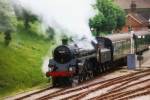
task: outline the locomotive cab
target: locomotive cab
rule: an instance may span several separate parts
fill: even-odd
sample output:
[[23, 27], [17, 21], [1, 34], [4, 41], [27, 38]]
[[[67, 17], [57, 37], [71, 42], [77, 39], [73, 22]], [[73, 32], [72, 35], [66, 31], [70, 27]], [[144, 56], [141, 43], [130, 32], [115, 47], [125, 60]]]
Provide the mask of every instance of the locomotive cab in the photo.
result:
[[[98, 43], [98, 47], [102, 48], [101, 49], [101, 53], [106, 53], [108, 57], [107, 56], [108, 60], [109, 62], [110, 60], [113, 61], [113, 51], [114, 53], [113, 49], [114, 51], [113, 47], [114, 49], [112, 42], [109, 38], [101, 37], [96, 37], [96, 39]], [[110, 55], [109, 53], [110, 51]]]

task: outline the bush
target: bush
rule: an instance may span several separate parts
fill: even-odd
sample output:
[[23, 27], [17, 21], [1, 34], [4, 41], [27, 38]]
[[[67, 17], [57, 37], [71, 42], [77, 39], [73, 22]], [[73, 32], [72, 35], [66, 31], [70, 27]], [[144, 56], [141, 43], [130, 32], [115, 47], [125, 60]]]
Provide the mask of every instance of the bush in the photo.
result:
[[4, 40], [5, 38], [5, 45], [8, 46], [9, 45], [12, 38], [11, 37], [11, 32], [12, 31], [8, 30], [3, 34], [5, 35]]

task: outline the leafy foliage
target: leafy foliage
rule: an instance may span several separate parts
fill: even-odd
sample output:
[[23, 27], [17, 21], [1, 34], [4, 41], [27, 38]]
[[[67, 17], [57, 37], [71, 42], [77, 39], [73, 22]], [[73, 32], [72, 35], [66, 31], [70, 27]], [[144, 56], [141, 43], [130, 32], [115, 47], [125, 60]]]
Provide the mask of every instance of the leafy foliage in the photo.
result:
[[32, 25], [30, 30], [25, 30], [24, 27], [23, 21], [19, 21], [18, 23], [16, 32], [12, 34], [13, 39], [11, 43], [7, 49], [4, 45], [3, 47], [3, 35], [5, 34], [0, 34], [0, 78], [0, 99], [2, 95], [3, 96], [12, 94], [14, 92], [23, 91], [29, 88], [32, 88], [39, 85], [45, 84], [47, 83], [47, 79], [44, 77], [45, 75], [46, 74], [42, 73], [42, 68], [43, 58], [47, 53], [52, 44], [50, 40], [46, 39], [42, 36], [38, 35], [37, 30], [33, 30], [32, 28], [38, 26], [36, 22]]
[[10, 5], [8, 0], [0, 0], [0, 32], [4, 32], [8, 30], [14, 30], [14, 24], [16, 23], [12, 22], [15, 20], [15, 15]]
[[93, 29], [95, 30], [97, 34], [95, 35], [99, 35], [100, 32], [104, 32], [111, 33], [111, 31], [117, 29], [121, 29], [122, 27], [125, 23], [125, 13], [122, 9], [117, 6], [110, 0], [97, 0], [97, 2], [95, 6], [95, 7], [98, 11], [98, 13], [95, 17], [90, 20], [90, 24], [89, 22], [91, 28], [95, 28]]
[[8, 46], [11, 40], [11, 32], [12, 31], [8, 30], [4, 33], [5, 35], [5, 45]]
[[[13, 7], [9, 4], [9, 0], [0, 0], [0, 98], [5, 95], [9, 95], [14, 92], [22, 91], [42, 84], [47, 84], [47, 79], [43, 76], [46, 76], [42, 73], [42, 69], [41, 67], [43, 62], [43, 58], [47, 53], [49, 49], [52, 44], [50, 39], [45, 39], [43, 35], [41, 37], [41, 32], [39, 32], [39, 24], [41, 24], [37, 21], [35, 16], [33, 16], [29, 13], [22, 10], [20, 16], [16, 9], [14, 13], [14, 10], [10, 7]], [[26, 28], [28, 29], [24, 29], [25, 21], [28, 26]], [[16, 31], [15, 27], [16, 28], [18, 29]], [[11, 40], [11, 45], [10, 43]]]
[[101, 13], [97, 14], [93, 19], [90, 19], [90, 27], [91, 27], [95, 29], [94, 35], [99, 35], [97, 34], [100, 30], [101, 32], [101, 27], [103, 26], [104, 20], [105, 19], [103, 14]]
[[28, 12], [29, 11], [23, 10], [23, 15], [24, 25], [25, 29], [29, 29], [30, 28], [30, 24], [28, 23], [32, 22], [37, 21], [37, 20], [36, 16], [33, 15]]
[[37, 21], [37, 17], [35, 15], [31, 14], [31, 12], [26, 10], [19, 5], [15, 5], [14, 3], [13, 7], [18, 20], [23, 20], [24, 24], [24, 28], [26, 29], [30, 29], [31, 27], [30, 23], [35, 23], [33, 22]]
[[8, 0], [0, 0], [0, 32], [3, 32], [4, 34], [4, 38], [5, 46], [8, 46], [10, 42], [12, 37], [11, 38], [11, 33], [15, 30], [16, 22], [16, 17], [14, 12]]

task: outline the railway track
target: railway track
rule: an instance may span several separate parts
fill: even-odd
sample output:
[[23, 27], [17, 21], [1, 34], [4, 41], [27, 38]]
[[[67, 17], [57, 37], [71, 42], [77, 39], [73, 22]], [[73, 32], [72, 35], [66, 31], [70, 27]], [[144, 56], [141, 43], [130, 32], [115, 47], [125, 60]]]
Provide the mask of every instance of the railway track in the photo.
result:
[[141, 96], [150, 95], [150, 90], [148, 90], [141, 93], [138, 93], [131, 95], [118, 99], [119, 100], [125, 100], [135, 98]]
[[37, 91], [23, 96], [13, 99], [16, 100], [22, 100], [27, 99], [36, 95], [38, 95], [44, 92], [51, 90], [51, 93], [54, 94], [58, 92], [62, 91], [67, 88], [57, 88], [49, 87], [41, 90], [39, 90]]
[[33, 93], [31, 93], [27, 95], [17, 98], [14, 100], [19, 100], [24, 99], [31, 96], [45, 91], [52, 88], [53, 87], [49, 87], [35, 92]]
[[[137, 82], [135, 85], [135, 83], [124, 88], [121, 88], [115, 91], [112, 91], [102, 95], [92, 98], [94, 100], [105, 100], [110, 99], [108, 100], [113, 100], [118, 99], [116, 100], [121, 99], [122, 100], [123, 97], [126, 97], [127, 99], [127, 96], [138, 94], [140, 93], [138, 93], [140, 90], [141, 94], [143, 90], [144, 92], [148, 90], [146, 89], [150, 89], [150, 85], [145, 85], [147, 86], [141, 87], [134, 89], [131, 90], [131, 89], [128, 88], [133, 88], [132, 87], [132, 86], [141, 85], [142, 84], [149, 83], [150, 84], [150, 79], [145, 80], [140, 82]], [[130, 89], [129, 90], [126, 90], [128, 89]]]
[[[146, 86], [135, 89], [121, 92], [120, 90], [120, 93], [116, 94], [118, 95], [111, 95], [113, 96], [109, 97], [109, 100], [121, 99], [122, 100], [123, 97], [132, 95], [137, 94], [139, 94], [139, 92], [143, 93], [143, 91], [145, 91], [149, 89], [150, 89], [150, 85], [146, 85]], [[100, 97], [98, 100], [102, 100]]]
[[69, 90], [57, 92], [58, 93], [49, 94], [44, 97], [38, 98], [38, 100], [44, 100], [49, 98], [53, 98], [54, 97], [63, 95], [74, 92], [82, 90], [90, 87], [93, 86], [100, 84], [102, 84], [106, 82], [109, 82], [115, 80], [119, 80], [117, 79], [124, 77], [122, 76], [120, 77], [119, 77], [112, 79], [99, 82], [98, 82], [88, 85], [81, 87]]
[[[102, 81], [97, 81], [93, 83], [89, 83], [92, 81], [87, 81], [74, 88], [68, 87], [64, 87], [56, 88], [50, 87], [31, 93], [14, 99], [17, 100], [28, 100], [35, 96], [37, 96], [33, 99], [39, 100], [56, 99], [58, 98], [64, 100], [68, 99], [75, 100], [84, 98], [92, 93], [93, 93], [102, 89], [107, 88], [112, 86], [114, 86], [105, 93], [94, 97], [91, 97], [91, 99], [95, 99], [95, 100], [99, 99], [102, 100], [108, 98], [117, 99], [115, 98], [120, 99], [119, 98], [120, 97], [114, 96], [117, 94], [118, 96], [120, 95], [122, 99], [121, 98], [120, 100], [128, 98], [132, 98], [138, 96], [149, 94], [150, 88], [146, 87], [149, 89], [147, 91], [137, 90], [136, 89], [137, 93], [128, 94], [126, 93], [132, 91], [130, 90], [126, 90], [127, 88], [131, 88], [136, 85], [145, 83], [149, 82], [150, 85], [150, 79], [144, 79], [141, 81], [139, 82], [135, 80], [142, 79], [143, 77], [150, 76], [150, 69], [145, 70], [125, 75], [110, 79], [109, 79]], [[98, 77], [92, 80], [97, 80]], [[39, 96], [40, 94], [44, 94], [40, 96]], [[102, 75], [105, 76], [105, 75], [106, 74]], [[124, 96], [121, 95], [124, 94]], [[114, 98], [111, 97], [116, 97]], [[45, 91], [45, 95], [44, 93]]]
[[[100, 85], [96, 87], [82, 93], [81, 94], [78, 94], [78, 95], [76, 94], [76, 95], [69, 97], [67, 99], [70, 98], [74, 100], [80, 99], [90, 94], [90, 93], [95, 92], [101, 89], [106, 88], [106, 87], [109, 87], [114, 85], [119, 84], [125, 81], [128, 81], [128, 79], [119, 80], [119, 81], [106, 82], [105, 84], [102, 85]], [[129, 79], [135, 79], [135, 78], [137, 79], [138, 78], [144, 77], [145, 75], [150, 75], [150, 73], [142, 74], [141, 76], [136, 76], [137, 77], [129, 78]], [[107, 94], [108, 95], [109, 93]], [[133, 80], [134, 81], [134, 80]], [[138, 83], [137, 84], [138, 84]], [[116, 87], [117, 87], [117, 86]], [[77, 96], [76, 96], [77, 95]], [[101, 97], [101, 96], [100, 96]], [[66, 99], [66, 98], [65, 99]]]
[[[55, 99], [60, 98], [64, 100], [69, 99], [74, 100], [81, 99], [89, 95], [90, 93], [95, 92], [108, 87], [114, 86], [116, 86], [110, 89], [112, 91], [108, 91], [108, 93], [105, 93], [101, 95], [91, 98], [94, 99], [103, 99], [108, 97], [109, 96], [111, 97], [117, 94], [114, 93], [120, 93], [125, 92], [123, 91], [127, 88], [130, 88], [136, 85], [148, 82], [150, 82], [150, 80], [148, 79], [138, 82], [135, 81], [137, 80], [147, 76], [150, 76], [150, 69], [142, 71], [126, 75], [111, 79], [99, 82], [95, 82], [95, 83], [80, 87], [70, 89], [66, 89], [62, 91], [58, 91], [57, 93], [52, 93], [39, 98], [36, 100], [40, 100]], [[147, 91], [145, 91], [143, 92], [137, 94], [131, 95], [130, 96], [138, 95], [147, 94]], [[130, 89], [130, 91], [126, 91], [124, 94], [131, 91]], [[128, 96], [130, 95], [126, 95], [126, 99]], [[147, 88], [145, 87], [146, 88], [141, 88], [143, 89]], [[139, 90], [134, 90], [137, 91]]]

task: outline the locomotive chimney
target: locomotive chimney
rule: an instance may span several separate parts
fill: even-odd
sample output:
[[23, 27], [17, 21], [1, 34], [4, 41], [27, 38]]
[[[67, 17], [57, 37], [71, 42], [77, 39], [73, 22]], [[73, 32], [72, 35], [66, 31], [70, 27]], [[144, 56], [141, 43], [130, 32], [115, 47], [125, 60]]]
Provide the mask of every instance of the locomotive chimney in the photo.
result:
[[68, 45], [68, 39], [67, 38], [63, 38], [62, 41], [62, 45]]

